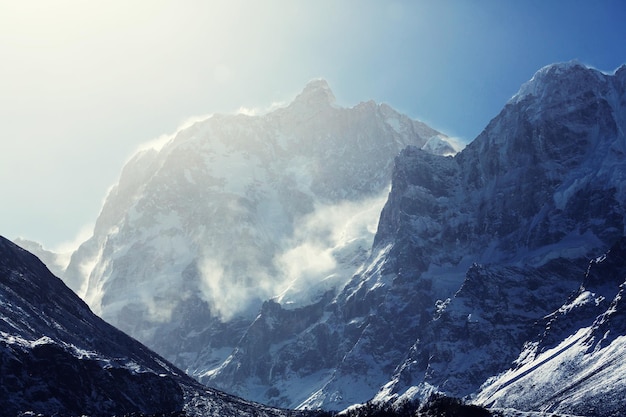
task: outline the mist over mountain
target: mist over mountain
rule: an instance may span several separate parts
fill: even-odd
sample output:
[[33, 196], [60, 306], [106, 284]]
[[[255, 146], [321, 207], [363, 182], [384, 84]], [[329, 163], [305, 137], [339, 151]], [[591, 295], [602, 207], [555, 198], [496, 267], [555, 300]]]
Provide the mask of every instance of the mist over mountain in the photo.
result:
[[150, 149], [137, 154], [127, 163], [116, 186], [110, 191], [95, 226], [94, 235], [74, 252], [62, 278], [104, 319], [135, 337], [195, 376], [216, 369], [228, 356], [257, 315], [263, 303], [271, 299], [293, 309], [321, 300], [327, 292], [341, 289], [368, 256], [381, 209], [389, 189], [394, 158], [408, 144], [443, 154], [456, 153], [455, 145], [445, 135], [384, 105], [366, 101], [348, 109], [337, 106], [332, 92], [324, 80], [312, 80], [290, 105], [259, 116], [239, 115], [215, 115], [178, 132], [161, 150]]
[[621, 255], [626, 228], [626, 66], [609, 75], [574, 61], [542, 67], [518, 92], [475, 140], [459, 152], [450, 138], [381, 104], [366, 102], [349, 109], [338, 107], [326, 82], [313, 80], [291, 104], [261, 116], [216, 115], [179, 132], [162, 149], [140, 152], [127, 164], [105, 202], [92, 237], [75, 252], [63, 277], [102, 317], [133, 335], [204, 383], [258, 402], [284, 407], [340, 409], [372, 399], [386, 404], [428, 397], [433, 391], [470, 399], [487, 406], [594, 416], [618, 415], [625, 406], [621, 376], [626, 365], [619, 354], [624, 333], [620, 310], [626, 258]]

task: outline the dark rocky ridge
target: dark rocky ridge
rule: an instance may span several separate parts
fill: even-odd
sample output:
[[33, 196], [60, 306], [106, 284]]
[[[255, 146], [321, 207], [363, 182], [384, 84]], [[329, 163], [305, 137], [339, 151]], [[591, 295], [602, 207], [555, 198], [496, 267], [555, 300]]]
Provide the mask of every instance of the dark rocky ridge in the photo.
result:
[[216, 413], [222, 416], [302, 416], [302, 413], [274, 409], [245, 401], [204, 387], [144, 346], [94, 315], [85, 304], [34, 256], [0, 236], [0, 409], [3, 416], [16, 416], [26, 412], [44, 415], [78, 415], [101, 416], [184, 412], [188, 417]]

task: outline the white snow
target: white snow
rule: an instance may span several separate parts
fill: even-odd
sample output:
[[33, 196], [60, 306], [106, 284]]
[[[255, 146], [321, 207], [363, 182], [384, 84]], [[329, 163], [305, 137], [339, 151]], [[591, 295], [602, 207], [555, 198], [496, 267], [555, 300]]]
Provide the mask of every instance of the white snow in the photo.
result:
[[[626, 345], [626, 336], [618, 336], [610, 345], [593, 350], [589, 348], [597, 341], [592, 337], [591, 328], [582, 328], [555, 347], [539, 353], [534, 352], [519, 361], [519, 366], [504, 373], [486, 383], [476, 397], [474, 402], [492, 407], [512, 407], [518, 409], [535, 410], [555, 413], [572, 406], [584, 404], [593, 399], [603, 398], [604, 393], [611, 393], [614, 389], [623, 390], [623, 381], [626, 376], [626, 358], [622, 355]], [[529, 346], [531, 353], [534, 346]]]
[[577, 67], [582, 67], [589, 68], [577, 60], [571, 60], [571, 61], [554, 64], [550, 64], [538, 70], [528, 82], [524, 83], [515, 95], [510, 99], [509, 103], [515, 103], [519, 102], [528, 96], [534, 96], [541, 100], [546, 86], [546, 82], [545, 84], [544, 79], [551, 71], [555, 77], [556, 76]]
[[392, 129], [398, 133], [403, 133], [402, 125], [400, 121], [397, 117], [389, 117], [385, 119], [385, 123], [387, 123]]
[[590, 302], [594, 299], [594, 294], [589, 291], [582, 291], [570, 304], [566, 304], [559, 308], [559, 313], [567, 313], [574, 309]]

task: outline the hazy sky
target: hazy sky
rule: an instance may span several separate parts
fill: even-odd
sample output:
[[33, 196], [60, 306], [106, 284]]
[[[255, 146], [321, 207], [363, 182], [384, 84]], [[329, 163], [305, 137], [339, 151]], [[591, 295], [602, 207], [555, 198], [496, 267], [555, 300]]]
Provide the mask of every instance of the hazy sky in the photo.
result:
[[514, 93], [539, 68], [550, 63], [575, 59], [609, 72], [626, 61], [626, 1], [525, 0], [411, 1], [376, 0], [276, 1], [178, 1], [0, 0], [0, 112], [2, 148], [0, 152], [0, 234], [9, 238], [24, 237], [40, 241], [48, 248], [57, 248], [93, 226], [108, 188], [116, 182], [125, 162], [141, 144], [174, 131], [191, 116], [235, 112], [242, 108], [263, 108], [292, 99], [311, 78], [327, 78], [341, 106], [350, 106], [369, 99], [385, 103], [450, 135], [471, 141]]

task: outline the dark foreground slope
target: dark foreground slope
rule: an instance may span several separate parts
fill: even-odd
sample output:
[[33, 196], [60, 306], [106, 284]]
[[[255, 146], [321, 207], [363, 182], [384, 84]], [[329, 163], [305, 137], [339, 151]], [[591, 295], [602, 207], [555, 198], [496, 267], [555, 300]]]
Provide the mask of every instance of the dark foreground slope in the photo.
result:
[[187, 415], [245, 416], [249, 415], [284, 416], [301, 414], [259, 406], [203, 387], [141, 344], [94, 315], [84, 303], [43, 265], [35, 256], [0, 236], [0, 408], [3, 416], [18, 415], [27, 411], [49, 415], [122, 415], [130, 413], [171, 413], [180, 411]]

